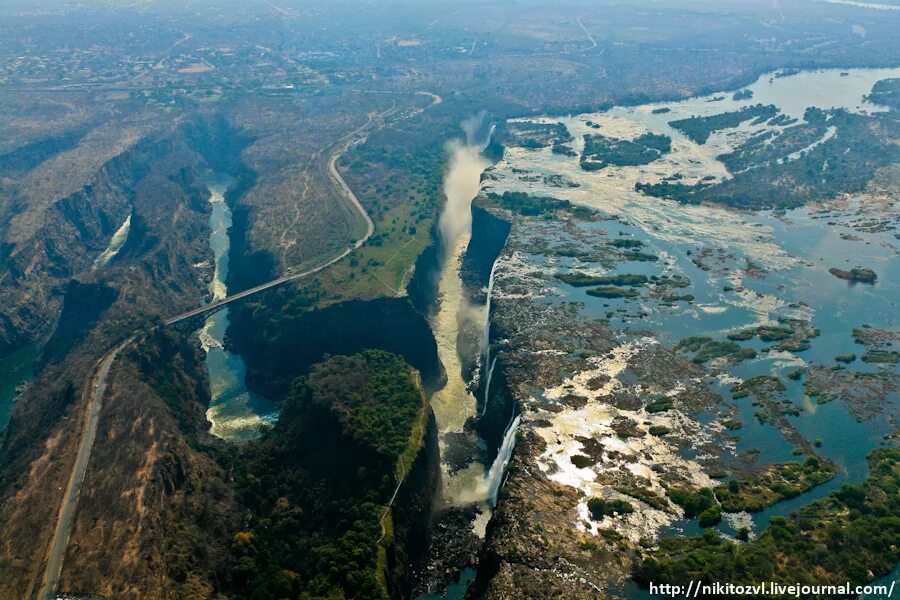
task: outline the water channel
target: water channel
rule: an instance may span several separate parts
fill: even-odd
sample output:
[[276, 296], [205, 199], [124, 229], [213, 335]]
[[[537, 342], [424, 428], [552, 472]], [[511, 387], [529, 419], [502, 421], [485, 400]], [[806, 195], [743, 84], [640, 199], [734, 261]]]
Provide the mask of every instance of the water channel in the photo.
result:
[[[211, 400], [207, 413], [213, 434], [229, 441], [240, 442], [256, 438], [264, 424], [274, 424], [278, 417], [278, 409], [272, 402], [247, 389], [245, 384], [246, 366], [242, 357], [227, 350], [224, 345], [225, 333], [228, 327], [228, 307], [206, 318], [199, 335], [202, 346], [206, 353], [205, 362], [210, 382]], [[210, 193], [209, 202], [211, 206], [209, 244], [213, 253], [214, 273], [209, 289], [213, 301], [227, 297], [228, 257], [230, 245], [229, 231], [232, 224], [232, 212], [226, 200], [226, 194], [233, 181], [230, 176], [220, 173], [209, 174], [205, 183]]]

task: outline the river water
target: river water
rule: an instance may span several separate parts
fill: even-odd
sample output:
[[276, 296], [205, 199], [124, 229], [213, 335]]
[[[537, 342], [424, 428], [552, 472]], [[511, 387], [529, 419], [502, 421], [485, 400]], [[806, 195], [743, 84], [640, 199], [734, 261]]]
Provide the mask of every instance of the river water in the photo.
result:
[[[595, 174], [582, 171], [577, 160], [545, 152], [516, 149], [494, 172], [500, 176], [492, 191], [512, 190], [566, 198], [622, 218], [583, 227], [604, 229], [609, 237], [628, 236], [643, 242], [651, 253], [664, 258], [660, 263], [625, 262], [614, 272], [659, 275], [661, 270], [690, 278], [694, 303], [665, 307], [619, 299], [599, 299], [588, 296], [584, 288], [557, 286], [562, 299], [584, 301], [586, 315], [597, 317], [611, 316], [614, 328], [651, 330], [659, 341], [673, 345], [687, 336], [710, 335], [718, 339], [731, 330], [772, 322], [779, 317], [808, 319], [821, 333], [803, 353], [772, 352], [733, 367], [728, 374], [743, 379], [766, 374], [778, 375], [787, 383], [787, 396], [803, 410], [803, 417], [791, 421], [806, 438], [821, 441], [820, 454], [834, 461], [841, 470], [834, 480], [792, 500], [780, 503], [752, 517], [757, 528], [764, 529], [772, 515], [780, 515], [826, 494], [842, 483], [860, 481], [867, 473], [865, 456], [891, 429], [884, 419], [859, 422], [838, 401], [819, 406], [805, 395], [803, 382], [789, 380], [786, 373], [809, 363], [833, 365], [835, 355], [865, 352], [853, 339], [852, 328], [866, 325], [880, 329], [896, 329], [900, 294], [900, 262], [893, 231], [859, 231], [851, 227], [865, 208], [851, 199], [843, 210], [823, 218], [816, 207], [795, 209], [782, 214], [769, 211], [749, 213], [708, 206], [685, 206], [672, 201], [644, 196], [633, 189], [637, 181], [680, 173], [693, 177], [729, 175], [715, 157], [751, 131], [749, 124], [712, 135], [706, 144], [698, 146], [668, 124], [674, 119], [733, 111], [756, 103], [773, 104], [785, 115], [801, 119], [807, 107], [840, 108], [853, 112], [870, 113], [885, 110], [864, 100], [876, 81], [900, 75], [900, 69], [831, 69], [786, 75], [768, 74], [749, 86], [753, 98], [738, 100], [724, 92], [678, 102], [614, 108], [604, 113], [557, 119], [575, 136], [574, 149], [580, 153], [584, 134], [594, 132], [585, 122], [598, 122], [606, 134], [628, 136], [645, 131], [668, 135], [673, 139], [674, 151], [662, 160], [643, 167], [608, 168]], [[737, 451], [758, 450], [760, 463], [793, 460], [792, 448], [773, 427], [759, 423], [749, 403], [737, 403], [743, 424]], [[522, 183], [512, 168], [547, 174], [563, 174], [581, 186], [563, 190]], [[850, 268], [857, 265], [870, 267], [879, 274], [876, 285], [850, 285], [827, 272], [830, 267]], [[700, 247], [723, 249], [729, 256], [710, 272], [697, 267], [690, 252]], [[739, 276], [747, 260], [763, 267], [765, 277]], [[853, 371], [878, 371], [878, 365], [857, 361], [846, 368]], [[699, 531], [695, 523], [678, 525], [687, 533]], [[730, 399], [730, 383], [715, 390]], [[890, 394], [889, 406], [898, 407], [897, 394]], [[729, 287], [743, 290], [740, 294], [724, 291]]]
[[[852, 330], [865, 325], [875, 329], [897, 330], [900, 266], [896, 234], [889, 228], [865, 225], [866, 220], [896, 220], [896, 203], [868, 204], [862, 195], [831, 204], [779, 212], [765, 211], [750, 213], [712, 206], [688, 206], [664, 199], [647, 197], [635, 190], [636, 182], [655, 182], [677, 174], [690, 181], [731, 177], [717, 156], [771, 124], [746, 122], [737, 127], [714, 133], [704, 145], [695, 144], [668, 124], [672, 120], [723, 113], [756, 104], [774, 104], [784, 116], [802, 119], [807, 107], [841, 108], [858, 114], [885, 110], [864, 99], [878, 80], [900, 76], [900, 69], [832, 69], [791, 74], [769, 73], [748, 87], [753, 97], [736, 100], [729, 91], [683, 101], [613, 108], [606, 112], [536, 120], [563, 123], [575, 139], [571, 147], [580, 155], [585, 134], [600, 132], [612, 137], [631, 139], [646, 132], [669, 135], [673, 141], [673, 152], [646, 166], [610, 167], [587, 173], [575, 158], [554, 154], [548, 149], [511, 148], [492, 173], [491, 192], [516, 191], [559, 198], [599, 210], [618, 219], [578, 225], [599, 243], [622, 236], [642, 241], [647, 252], [660, 258], [657, 262], [622, 262], [604, 274], [679, 275], [690, 279], [694, 302], [662, 305], [647, 300], [599, 299], [587, 295], [585, 289], [554, 282], [546, 302], [580, 301], [586, 318], [608, 318], [614, 330], [648, 331], [660, 342], [669, 346], [688, 336], [710, 336], [720, 341], [730, 331], [796, 317], [820, 330], [808, 350], [759, 353], [758, 357], [724, 369], [716, 392], [738, 409], [737, 454], [757, 453], [758, 464], [796, 460], [795, 448], [778, 429], [756, 418], [757, 407], [732, 397], [731, 383], [761, 375], [776, 375], [786, 384], [785, 401], [799, 409], [799, 415], [787, 417], [791, 425], [808, 440], [816, 442], [816, 453], [836, 463], [839, 474], [830, 482], [746, 518], [755, 532], [763, 531], [772, 519], [824, 496], [843, 483], [859, 483], [868, 473], [866, 454], [884, 442], [900, 412], [900, 398], [895, 390], [884, 397], [877, 418], [861, 418], [847, 401], [836, 400], [820, 405], [806, 393], [804, 383], [786, 377], [796, 368], [811, 365], [835, 366], [835, 356], [866, 353], [854, 340]], [[546, 272], [568, 267], [597, 270], [595, 265], [578, 265], [578, 259], [547, 255], [529, 255], [523, 268]], [[830, 267], [848, 268], [866, 266], [879, 274], [875, 285], [851, 284], [828, 273]], [[849, 372], [898, 372], [898, 367], [856, 361], [841, 367]], [[699, 534], [699, 524], [694, 520], [673, 523], [660, 534]], [[709, 249], [717, 256], [710, 270], [695, 264], [698, 249]], [[577, 184], [572, 187], [550, 185], [554, 176]], [[717, 527], [725, 534], [735, 534], [727, 519]], [[748, 262], [760, 266], [760, 276], [745, 272]], [[646, 597], [646, 593], [629, 586], [628, 597]], [[761, 341], [745, 344], [763, 350]]]
[[[483, 320], [483, 309], [471, 305], [464, 294], [460, 271], [460, 262], [471, 235], [471, 202], [478, 193], [481, 173], [491, 163], [481, 155], [483, 146], [468, 139], [468, 142], [455, 141], [448, 145], [449, 159], [443, 187], [446, 198], [446, 204], [439, 221], [444, 258], [439, 281], [439, 300], [438, 309], [432, 321], [433, 332], [437, 341], [438, 355], [446, 371], [447, 384], [432, 396], [431, 401], [439, 431], [442, 456], [447, 454], [446, 434], [451, 433], [462, 433], [466, 420], [476, 415], [476, 399], [468, 389], [463, 373], [457, 342], [460, 330]], [[445, 467], [443, 475], [443, 500], [450, 504], [464, 504], [487, 498], [484, 467], [479, 461], [475, 461], [465, 469], [452, 473]]]
[[130, 230], [132, 216], [130, 212], [129, 214], [114, 234], [108, 246], [95, 260], [92, 267], [92, 271], [106, 266], [115, 258], [127, 240]]
[[40, 353], [41, 346], [37, 342], [18, 349], [0, 360], [0, 433], [8, 423], [13, 410], [20, 394], [28, 383], [32, 375], [32, 368]]
[[[199, 334], [201, 344], [206, 353], [205, 363], [210, 381], [211, 401], [207, 411], [207, 418], [211, 423], [211, 431], [214, 435], [233, 442], [247, 441], [258, 436], [263, 424], [274, 424], [278, 416], [278, 409], [272, 402], [248, 390], [245, 384], [246, 366], [242, 357], [227, 350], [224, 345], [225, 333], [229, 324], [227, 307], [208, 316]], [[228, 256], [230, 245], [229, 231], [232, 224], [232, 212], [224, 197], [233, 179], [226, 174], [217, 173], [209, 176], [206, 182], [210, 195], [210, 247], [213, 253], [214, 265], [214, 275], [209, 289], [213, 301], [227, 297]]]

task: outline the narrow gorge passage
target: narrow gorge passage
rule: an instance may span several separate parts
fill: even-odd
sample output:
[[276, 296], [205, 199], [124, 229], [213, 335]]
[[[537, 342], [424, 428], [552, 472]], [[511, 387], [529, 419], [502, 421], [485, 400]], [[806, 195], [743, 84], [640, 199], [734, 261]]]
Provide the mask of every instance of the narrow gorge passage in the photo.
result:
[[[444, 258], [439, 281], [439, 306], [432, 325], [438, 348], [438, 353], [447, 375], [447, 384], [431, 398], [439, 430], [442, 458], [450, 452], [448, 434], [462, 434], [467, 419], [476, 415], [476, 400], [463, 377], [463, 370], [457, 345], [460, 329], [468, 323], [479, 322], [481, 309], [471, 304], [464, 293], [460, 270], [461, 259], [471, 235], [471, 202], [479, 191], [481, 172], [491, 164], [482, 154], [483, 145], [474, 143], [470, 135], [466, 142], [454, 141], [447, 146], [450, 156], [443, 186], [446, 203], [439, 222], [441, 241]], [[449, 467], [448, 461], [443, 459], [443, 501], [451, 505], [461, 505], [485, 499], [484, 466], [478, 461], [472, 461], [463, 469], [455, 470]]]
[[[227, 350], [224, 345], [225, 334], [229, 324], [228, 307], [208, 315], [199, 334], [201, 343], [206, 354], [206, 365], [209, 376], [211, 399], [207, 414], [212, 434], [230, 441], [243, 441], [255, 438], [264, 423], [274, 424], [278, 416], [278, 409], [272, 402], [248, 390], [245, 383], [246, 366], [242, 357]], [[214, 272], [210, 285], [211, 302], [227, 298], [228, 254], [230, 243], [229, 233], [232, 222], [232, 212], [225, 199], [225, 194], [233, 181], [229, 176], [219, 173], [211, 176], [207, 182], [212, 210], [210, 216], [210, 246], [213, 252]]]

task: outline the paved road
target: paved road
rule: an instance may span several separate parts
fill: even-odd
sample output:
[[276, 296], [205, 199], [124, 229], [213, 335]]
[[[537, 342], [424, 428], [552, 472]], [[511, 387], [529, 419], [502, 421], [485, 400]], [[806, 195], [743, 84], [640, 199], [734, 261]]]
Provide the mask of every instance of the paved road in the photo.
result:
[[[44, 559], [46, 565], [37, 598], [41, 600], [53, 600], [57, 587], [82, 485], [84, 480], [97, 430], [109, 373], [112, 365], [119, 353], [136, 339], [131, 337], [101, 358], [89, 389], [90, 396], [84, 419], [78, 450], [58, 514], [56, 525]], [[366, 222], [366, 231], [363, 237], [323, 264], [305, 271], [284, 276], [166, 320], [164, 324], [169, 325], [210, 311], [230, 303], [293, 280], [309, 276], [325, 269], [364, 244], [374, 232], [374, 223], [357, 198], [341, 176], [336, 166], [339, 155], [348, 148], [353, 141], [351, 137], [343, 142], [330, 157], [327, 164], [328, 177], [344, 197]]]
[[45, 558], [46, 566], [43, 579], [38, 594], [39, 600], [52, 600], [58, 582], [80, 492], [84, 479], [97, 430], [102, 406], [102, 400], [106, 390], [109, 371], [118, 354], [134, 340], [133, 336], [102, 357], [92, 382], [88, 407], [85, 413], [81, 437], [75, 460], [60, 508], [54, 533]]
[[[37, 596], [38, 600], [53, 600], [58, 583], [80, 493], [88, 465], [97, 430], [109, 373], [112, 365], [119, 353], [137, 339], [133, 335], [101, 358], [89, 389], [89, 401], [86, 409], [81, 437], [76, 457], [58, 514], [56, 525], [45, 558], [45, 570]], [[363, 127], [340, 140], [338, 148], [331, 154], [327, 163], [327, 172], [329, 179], [366, 223], [365, 235], [340, 253], [319, 266], [297, 273], [286, 275], [247, 290], [234, 294], [223, 299], [170, 318], [164, 321], [167, 326], [213, 310], [222, 306], [293, 280], [299, 279], [321, 271], [342, 259], [354, 250], [362, 246], [374, 233], [374, 223], [358, 199], [339, 173], [336, 164], [341, 154], [354, 143], [354, 137]], [[432, 106], [441, 102], [441, 97], [428, 93], [432, 98]], [[393, 108], [378, 115], [383, 117], [392, 112]]]
[[[327, 162], [327, 175], [336, 189], [341, 192], [336, 199], [349, 201], [352, 208], [366, 221], [366, 233], [362, 238], [336, 256], [322, 264], [304, 271], [283, 276], [219, 300], [164, 320], [166, 325], [171, 325], [218, 309], [225, 305], [281, 285], [289, 281], [300, 279], [321, 271], [348, 255], [353, 250], [362, 246], [374, 233], [374, 223], [354, 193], [340, 174], [336, 164], [341, 155], [356, 141], [355, 136], [371, 124], [371, 120], [363, 126], [343, 138], [336, 151], [332, 153]], [[438, 95], [428, 92], [415, 92], [415, 94], [428, 96], [433, 100], [429, 106], [416, 111], [408, 116], [413, 116], [442, 102], [442, 98]], [[379, 114], [377, 118], [383, 118], [395, 110], [392, 108]], [[364, 93], [379, 93], [366, 90], [357, 90]]]
[[[136, 339], [131, 337], [101, 358], [91, 384], [89, 402], [87, 407], [77, 454], [60, 507], [54, 532], [45, 557], [46, 566], [37, 598], [41, 600], [53, 600], [58, 583], [65, 553], [72, 528], [81, 488], [84, 480], [97, 430], [109, 372], [118, 354]], [[336, 163], [341, 153], [351, 144], [349, 140], [332, 154], [328, 162], [328, 174], [333, 183], [366, 222], [366, 233], [362, 238], [336, 256], [316, 267], [297, 273], [284, 276], [166, 320], [165, 324], [170, 325], [290, 281], [306, 277], [323, 270], [346, 256], [353, 250], [363, 245], [374, 232], [374, 223], [336, 168]]]
[[283, 284], [289, 281], [300, 279], [321, 271], [342, 259], [355, 249], [360, 247], [374, 234], [374, 223], [357, 198], [340, 174], [335, 164], [340, 156], [349, 146], [352, 140], [347, 140], [329, 159], [327, 165], [328, 176], [332, 182], [342, 193], [344, 197], [366, 222], [366, 232], [363, 237], [334, 257], [320, 265], [301, 272], [283, 276], [203, 306], [165, 320], [165, 325], [171, 325], [179, 322], [217, 309], [225, 305]]

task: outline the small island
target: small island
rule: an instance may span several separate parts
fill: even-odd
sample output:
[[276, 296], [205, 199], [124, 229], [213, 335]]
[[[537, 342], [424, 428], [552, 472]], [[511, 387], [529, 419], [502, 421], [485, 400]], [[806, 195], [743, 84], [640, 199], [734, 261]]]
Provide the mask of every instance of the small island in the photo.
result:
[[830, 268], [829, 272], [833, 275], [839, 278], [856, 283], [856, 282], [865, 283], [873, 283], [877, 280], [877, 275], [872, 269], [857, 267], [848, 271], [836, 268]]

